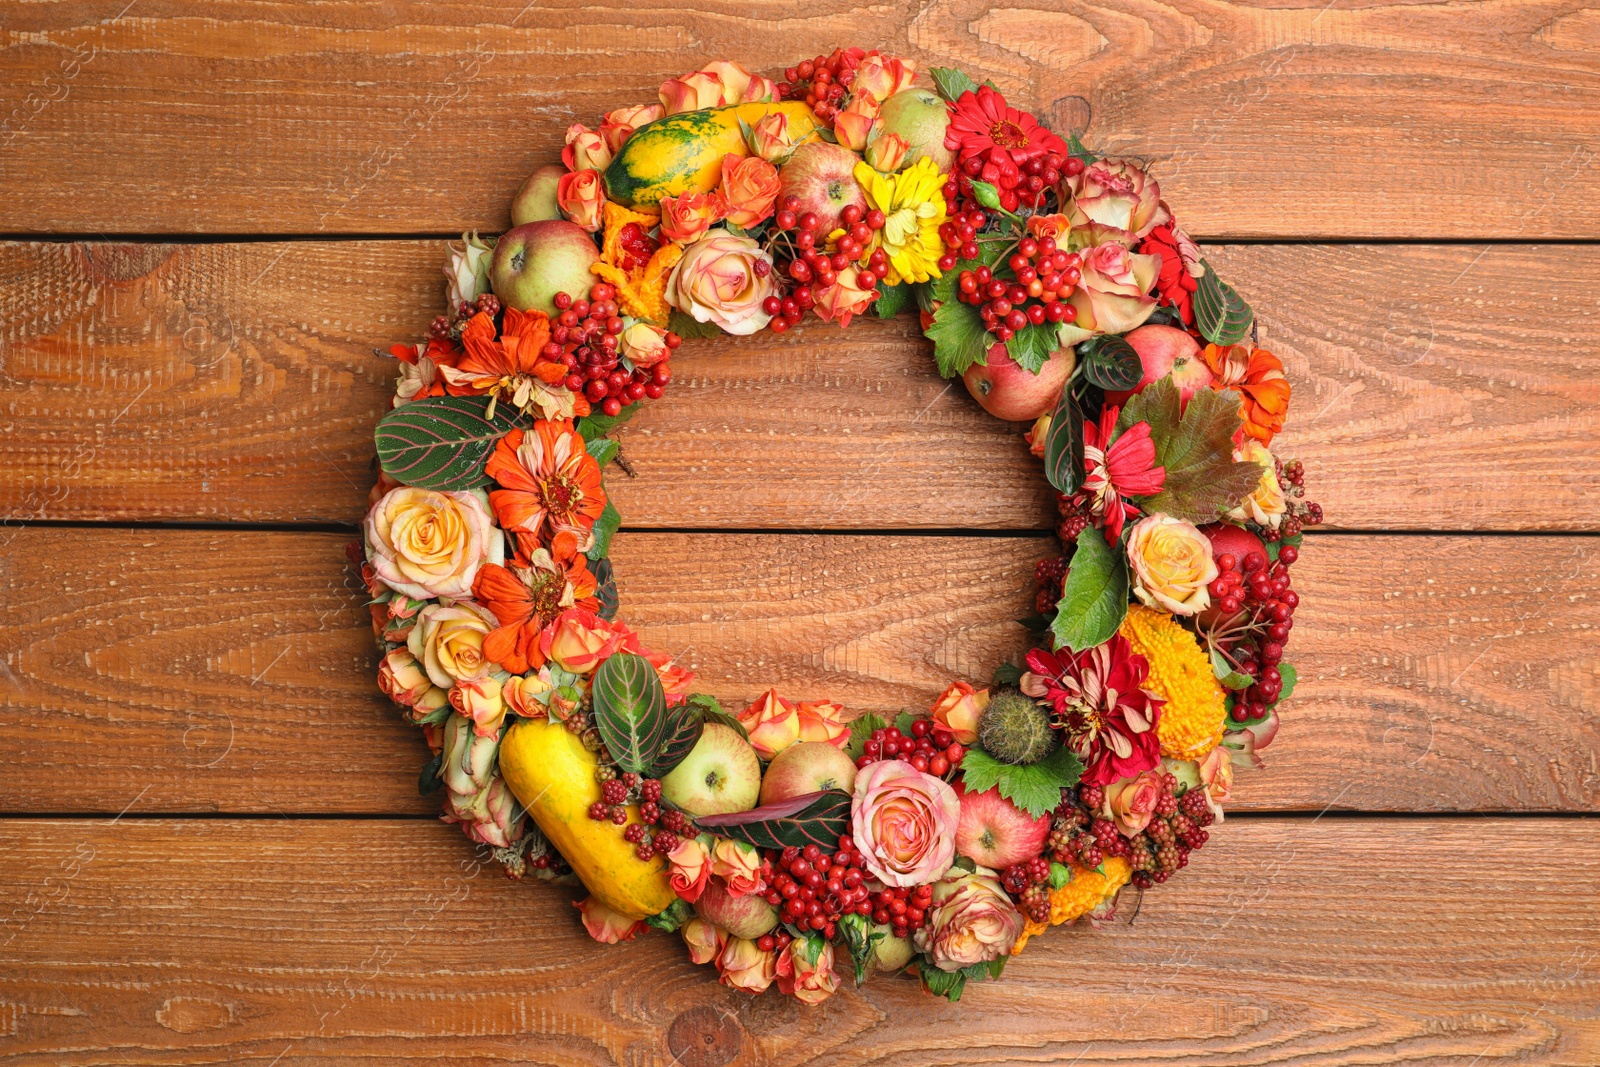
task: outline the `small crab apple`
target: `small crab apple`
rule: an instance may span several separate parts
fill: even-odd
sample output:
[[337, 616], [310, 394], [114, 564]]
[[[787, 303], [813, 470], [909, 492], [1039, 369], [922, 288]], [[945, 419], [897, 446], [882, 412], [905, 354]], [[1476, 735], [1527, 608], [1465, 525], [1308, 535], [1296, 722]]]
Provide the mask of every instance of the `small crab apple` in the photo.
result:
[[1213, 375], [1201, 356], [1201, 347], [1186, 331], [1165, 325], [1149, 324], [1130, 331], [1124, 338], [1140, 356], [1143, 372], [1140, 382], [1131, 390], [1107, 392], [1107, 403], [1120, 405], [1150, 384], [1170, 374], [1179, 390], [1181, 403], [1186, 404], [1195, 393], [1210, 386]]
[[860, 158], [855, 153], [839, 145], [823, 141], [809, 141], [797, 147], [780, 171], [780, 199], [793, 194], [799, 201], [796, 216], [814, 213], [822, 223], [818, 231], [822, 237], [840, 226], [840, 215], [847, 206], [856, 205], [864, 213], [868, 207], [864, 191], [854, 176], [854, 169]]
[[1036, 819], [999, 794], [998, 787], [976, 793], [959, 787], [960, 815], [956, 836], [957, 852], [997, 871], [1021, 863], [1040, 854], [1051, 830], [1052, 820], [1049, 812]]
[[948, 106], [933, 92], [925, 88], [913, 87], [894, 94], [881, 107], [880, 116], [885, 134], [897, 134], [906, 140], [909, 146], [903, 165], [908, 166], [925, 157], [931, 159], [943, 174], [948, 174], [954, 167], [955, 153], [944, 144], [945, 133], [950, 121]]
[[849, 791], [853, 788], [857, 769], [854, 761], [846, 752], [832, 744], [821, 741], [802, 741], [791, 745], [778, 752], [768, 767], [761, 786], [760, 803], [765, 805], [810, 793], [833, 789]]
[[1054, 352], [1037, 374], [1024, 369], [1011, 358], [1004, 343], [995, 343], [988, 351], [985, 364], [971, 366], [963, 375], [963, 380], [970, 393], [986, 411], [998, 418], [1009, 421], [1032, 421], [1053, 409], [1060, 397], [1063, 386], [1077, 363], [1073, 347], [1064, 347]]
[[737, 937], [756, 938], [770, 931], [779, 923], [778, 911], [758, 893], [733, 896], [719, 878], [713, 877], [707, 882], [703, 891], [693, 905], [697, 915]]

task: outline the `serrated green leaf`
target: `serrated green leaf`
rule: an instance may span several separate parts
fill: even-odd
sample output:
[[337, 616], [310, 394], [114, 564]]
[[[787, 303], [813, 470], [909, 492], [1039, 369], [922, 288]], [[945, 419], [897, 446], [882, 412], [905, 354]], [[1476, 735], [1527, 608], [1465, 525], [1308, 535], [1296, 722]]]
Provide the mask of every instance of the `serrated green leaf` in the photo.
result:
[[608, 657], [595, 673], [592, 689], [592, 699], [595, 722], [611, 758], [625, 770], [647, 774], [662, 747], [668, 725], [664, 692], [656, 671], [646, 658], [632, 653], [619, 652]]
[[1044, 461], [1045, 474], [1050, 484], [1063, 494], [1072, 495], [1081, 486], [1084, 475], [1084, 454], [1083, 417], [1069, 383], [1057, 403], [1045, 438]]
[[492, 419], [487, 413], [489, 397], [447, 396], [416, 399], [390, 411], [379, 420], [374, 432], [377, 455], [384, 473], [405, 485], [437, 491], [464, 491], [483, 487], [492, 481], [483, 469], [498, 440], [526, 421], [508, 404], [497, 405]]
[[913, 300], [913, 283], [903, 283], [892, 287], [880, 282], [877, 288], [879, 294], [873, 305], [878, 317], [882, 319], [892, 318], [910, 306]]
[[615, 416], [607, 416], [603, 414], [593, 414], [579, 418], [576, 424], [576, 431], [588, 442], [595, 441], [630, 420], [643, 405], [636, 402], [625, 407]]
[[1070, 883], [1072, 879], [1071, 868], [1056, 862], [1051, 862], [1050, 867], [1049, 884], [1052, 889], [1061, 889]]
[[996, 668], [992, 676], [993, 684], [999, 686], [1014, 686], [1018, 685], [1024, 672], [1020, 667], [1009, 663], [1003, 663]]
[[1271, 706], [1276, 707], [1291, 696], [1296, 686], [1298, 678], [1298, 671], [1292, 664], [1285, 662], [1280, 662], [1278, 667], [1282, 680], [1282, 686], [1278, 700]]
[[887, 722], [880, 716], [870, 711], [861, 715], [850, 724], [851, 735], [845, 750], [853, 759], [859, 759], [864, 753], [864, 744], [872, 733], [887, 726]]
[[620, 451], [620, 446], [618, 442], [608, 437], [599, 437], [586, 441], [586, 448], [589, 453], [602, 468], [612, 460]]
[[905, 734], [910, 735], [916, 718], [909, 712], [901, 712], [896, 716], [894, 724], [896, 729]]
[[1108, 391], [1131, 389], [1138, 384], [1143, 374], [1143, 365], [1137, 352], [1121, 335], [1102, 335], [1085, 341], [1078, 346], [1077, 354], [1084, 367], [1084, 377], [1091, 384]]
[[1146, 513], [1162, 512], [1197, 525], [1216, 521], [1222, 513], [1235, 507], [1258, 486], [1263, 467], [1255, 462], [1233, 460], [1233, 436], [1240, 425], [1236, 398], [1207, 388], [1194, 394], [1179, 414], [1180, 396], [1178, 389], [1169, 376], [1151, 384], [1125, 404], [1117, 422], [1117, 435], [1139, 421], [1149, 424], [1158, 464], [1165, 468], [1165, 480], [1160, 493], [1138, 499]]
[[946, 102], [955, 103], [964, 92], [976, 92], [978, 85], [963, 72], [955, 68], [933, 67], [928, 70], [939, 94]]
[[1253, 311], [1232, 287], [1222, 282], [1208, 262], [1202, 259], [1203, 275], [1198, 281], [1193, 299], [1196, 327], [1207, 340], [1219, 345], [1238, 344], [1249, 335], [1253, 320]]
[[1033, 374], [1038, 374], [1059, 347], [1059, 324], [1046, 323], [1030, 324], [1014, 334], [1006, 344], [1007, 353], [1019, 366]]
[[933, 315], [933, 322], [924, 334], [934, 345], [934, 356], [939, 374], [946, 379], [961, 375], [971, 366], [986, 363], [987, 352], [994, 342], [976, 307], [958, 301], [951, 295], [947, 297], [937, 295], [946, 277], [953, 280], [957, 273], [951, 270], [935, 284], [936, 297], [942, 301]]
[[586, 554], [591, 561], [597, 561], [607, 557], [612, 539], [620, 527], [620, 514], [608, 498], [600, 517], [593, 527], [594, 543]]
[[980, 748], [970, 748], [962, 760], [961, 768], [965, 789], [978, 792], [998, 787], [1000, 795], [1037, 819], [1060, 804], [1062, 790], [1075, 786], [1081, 778], [1083, 767], [1081, 760], [1068, 748], [1059, 745], [1050, 755], [1037, 763], [1026, 765], [1013, 765], [1002, 762]]
[[1107, 544], [1101, 531], [1090, 526], [1079, 533], [1051, 631], [1057, 648], [1066, 647], [1079, 651], [1096, 646], [1110, 639], [1125, 618], [1128, 607], [1129, 578], [1126, 559], [1123, 553]]

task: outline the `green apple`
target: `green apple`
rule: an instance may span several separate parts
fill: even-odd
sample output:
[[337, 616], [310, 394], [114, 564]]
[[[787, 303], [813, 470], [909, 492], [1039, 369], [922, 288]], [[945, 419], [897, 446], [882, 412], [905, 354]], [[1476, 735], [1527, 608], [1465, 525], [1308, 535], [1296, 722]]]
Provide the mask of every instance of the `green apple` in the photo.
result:
[[558, 313], [553, 301], [556, 292], [566, 292], [575, 299], [585, 298], [596, 279], [589, 269], [601, 257], [592, 237], [578, 225], [562, 220], [542, 220], [519, 225], [502, 236], [497, 243], [490, 269], [490, 281], [494, 293], [506, 306], [520, 310], [538, 310], [553, 316]]
[[566, 171], [565, 167], [558, 165], [546, 165], [535, 170], [519, 189], [511, 204], [510, 213], [513, 226], [520, 226], [528, 222], [553, 220], [561, 217], [557, 205], [557, 184]]
[[882, 104], [880, 114], [884, 133], [896, 133], [906, 140], [909, 146], [903, 166], [910, 166], [922, 157], [930, 158], [944, 174], [953, 170], [955, 160], [954, 151], [945, 147], [944, 138], [950, 120], [947, 105], [935, 92], [921, 88], [910, 88], [895, 94]]
[[699, 740], [686, 758], [661, 781], [661, 796], [692, 816], [701, 816], [744, 812], [756, 806], [761, 787], [760, 761], [754, 749], [737, 730], [721, 723], [707, 722]]

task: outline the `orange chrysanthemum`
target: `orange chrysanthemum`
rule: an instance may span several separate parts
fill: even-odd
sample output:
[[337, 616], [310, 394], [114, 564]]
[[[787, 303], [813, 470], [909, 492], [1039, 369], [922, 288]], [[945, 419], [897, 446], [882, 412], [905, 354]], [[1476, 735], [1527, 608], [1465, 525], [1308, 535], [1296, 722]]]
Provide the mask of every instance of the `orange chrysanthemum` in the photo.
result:
[[587, 410], [574, 412], [573, 395], [564, 388], [568, 368], [545, 352], [552, 337], [548, 317], [538, 310], [524, 311], [508, 308], [504, 313], [498, 338], [492, 317], [480, 311], [462, 329], [461, 344], [465, 353], [455, 366], [439, 368], [450, 392], [456, 395], [493, 395], [497, 402], [502, 399], [526, 413], [535, 405], [547, 415], [587, 414]]
[[567, 609], [575, 607], [598, 612], [597, 583], [583, 555], [577, 554], [563, 560], [554, 559], [544, 548], [525, 554], [519, 553], [506, 567], [488, 563], [480, 568], [473, 589], [474, 597], [494, 614], [501, 625], [484, 639], [484, 654], [516, 675], [528, 671], [536, 654], [541, 631]]
[[590, 542], [592, 528], [606, 507], [599, 464], [587, 451], [583, 439], [565, 419], [539, 419], [531, 432], [514, 429], [498, 442], [484, 470], [501, 487], [488, 494], [500, 526], [536, 546], [543, 540], [561, 543], [562, 549], [583, 548]]
[[641, 260], [640, 249], [655, 243], [646, 237], [647, 244], [631, 243], [624, 237], [631, 225], [646, 234], [659, 224], [659, 215], [641, 213], [607, 201], [604, 207], [605, 230], [600, 261], [591, 266], [591, 272], [617, 289], [617, 302], [627, 315], [662, 325], [667, 323], [671, 310], [665, 299], [666, 280], [682, 256], [682, 248], [672, 243], [664, 243], [650, 251], [647, 259]]
[[1248, 436], [1268, 445], [1284, 425], [1291, 395], [1290, 384], [1285, 375], [1282, 361], [1267, 350], [1250, 348], [1244, 345], [1222, 346], [1208, 344], [1201, 355], [1213, 374], [1212, 387], [1217, 390], [1234, 390], [1241, 398], [1240, 415], [1243, 421], [1241, 437]]

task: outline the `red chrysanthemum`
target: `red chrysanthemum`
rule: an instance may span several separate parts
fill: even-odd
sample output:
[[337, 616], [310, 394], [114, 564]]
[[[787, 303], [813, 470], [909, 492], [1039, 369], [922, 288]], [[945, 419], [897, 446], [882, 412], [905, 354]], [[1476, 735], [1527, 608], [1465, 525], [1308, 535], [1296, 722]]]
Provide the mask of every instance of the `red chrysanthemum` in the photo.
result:
[[985, 161], [979, 178], [1002, 189], [1013, 189], [1022, 179], [1018, 164], [1051, 151], [1066, 156], [1069, 151], [1064, 141], [1039, 124], [1032, 116], [1009, 106], [1002, 95], [986, 84], [976, 90], [963, 93], [951, 107], [951, 120], [945, 134], [945, 146], [957, 152], [959, 163], [975, 157]]
[[1064, 732], [1067, 745], [1085, 762], [1082, 783], [1101, 786], [1138, 774], [1160, 764], [1160, 744], [1156, 728], [1164, 701], [1141, 688], [1149, 672], [1147, 659], [1133, 651], [1129, 641], [1119, 633], [1101, 645], [1076, 653], [1066, 648], [1054, 653], [1034, 648], [1027, 656], [1028, 669], [1042, 683], [1043, 693], [1033, 694], [1048, 697], [1054, 710], [1053, 721]]
[[1109, 542], [1116, 543], [1127, 517], [1138, 513], [1138, 509], [1126, 501], [1126, 497], [1152, 495], [1159, 492], [1165, 483], [1166, 468], [1155, 464], [1156, 452], [1149, 425], [1144, 422], [1138, 422], [1111, 441], [1121, 408], [1104, 407], [1098, 424], [1085, 419], [1084, 434], [1084, 460], [1086, 473], [1079, 496], [1079, 501], [1086, 505], [1097, 527], [1104, 526]]

